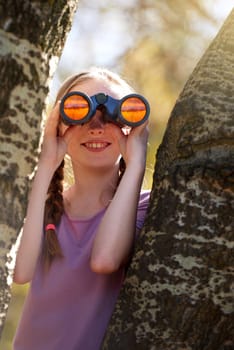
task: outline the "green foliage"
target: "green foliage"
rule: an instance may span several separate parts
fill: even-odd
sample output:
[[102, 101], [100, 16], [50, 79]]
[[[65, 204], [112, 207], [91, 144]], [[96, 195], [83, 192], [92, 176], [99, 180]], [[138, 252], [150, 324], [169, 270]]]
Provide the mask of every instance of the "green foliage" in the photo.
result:
[[19, 285], [13, 284], [12, 289], [12, 296], [11, 303], [10, 303], [7, 315], [7, 320], [4, 327], [1, 340], [0, 341], [0, 349], [7, 350], [11, 350], [12, 348], [12, 342], [15, 332], [17, 324], [19, 320], [20, 316], [22, 310], [25, 297], [28, 290], [28, 285]]

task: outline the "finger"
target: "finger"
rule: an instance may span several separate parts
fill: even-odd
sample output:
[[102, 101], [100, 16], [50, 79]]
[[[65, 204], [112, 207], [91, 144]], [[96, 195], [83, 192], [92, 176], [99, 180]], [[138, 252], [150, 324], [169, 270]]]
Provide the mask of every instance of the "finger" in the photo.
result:
[[61, 138], [65, 141], [66, 144], [68, 144], [72, 136], [74, 129], [74, 128], [81, 127], [80, 125], [72, 125], [68, 127], [67, 128], [64, 132]]
[[142, 124], [136, 127], [132, 128], [130, 134], [137, 134], [139, 135], [142, 134], [146, 129], [148, 133], [149, 129], [149, 122], [148, 120], [146, 121]]

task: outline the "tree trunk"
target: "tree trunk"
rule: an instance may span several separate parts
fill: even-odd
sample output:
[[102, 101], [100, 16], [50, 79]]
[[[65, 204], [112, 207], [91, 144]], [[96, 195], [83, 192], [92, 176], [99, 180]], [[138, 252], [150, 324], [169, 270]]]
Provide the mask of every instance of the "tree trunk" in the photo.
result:
[[150, 206], [141, 238], [137, 241], [136, 251], [103, 345], [103, 349], [168, 350], [234, 350], [234, 244], [233, 240], [234, 222], [234, 121], [233, 111], [234, 101], [234, 10], [198, 64], [185, 86], [172, 112], [162, 144], [158, 151]]
[[27, 193], [29, 186], [28, 176], [32, 173], [36, 163], [37, 150], [39, 142], [41, 122], [41, 117], [45, 99], [48, 92], [48, 86], [52, 74], [51, 65], [56, 63], [61, 52], [68, 32], [71, 26], [72, 17], [77, 5], [77, 0], [66, 1], [62, 0], [54, 1], [0, 0], [0, 79], [1, 83], [0, 96], [0, 140], [1, 144], [0, 153], [0, 208], [1, 212], [0, 225], [0, 335], [3, 326], [10, 296], [9, 290], [11, 282], [11, 268], [13, 264], [13, 247], [18, 233], [22, 225], [25, 214]]

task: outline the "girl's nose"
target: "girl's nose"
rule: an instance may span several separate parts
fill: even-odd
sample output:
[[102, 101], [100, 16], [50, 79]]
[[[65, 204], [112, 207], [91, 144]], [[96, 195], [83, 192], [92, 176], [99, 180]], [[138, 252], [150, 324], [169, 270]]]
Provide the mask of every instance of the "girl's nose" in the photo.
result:
[[88, 132], [92, 135], [102, 135], [104, 132], [105, 125], [105, 121], [103, 115], [99, 110], [98, 113], [95, 114], [89, 122], [88, 125]]

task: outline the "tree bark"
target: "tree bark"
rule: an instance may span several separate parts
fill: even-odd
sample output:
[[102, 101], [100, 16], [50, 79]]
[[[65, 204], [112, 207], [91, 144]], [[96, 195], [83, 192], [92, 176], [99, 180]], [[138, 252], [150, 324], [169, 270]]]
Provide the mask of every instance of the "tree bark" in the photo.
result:
[[48, 90], [48, 86], [65, 42], [78, 1], [74, 0], [67, 1], [63, 0], [56, 1], [0, 0], [0, 79], [1, 83], [0, 96], [0, 140], [1, 144], [0, 151], [0, 207], [1, 211], [0, 224], [0, 335], [2, 330], [10, 297], [9, 289], [11, 284], [11, 273], [14, 260], [14, 245], [25, 215], [27, 194], [29, 186], [29, 177], [35, 167], [42, 119], [41, 118]]
[[158, 151], [150, 205], [142, 234], [136, 245], [136, 251], [104, 342], [102, 349], [169, 350], [234, 350], [234, 243], [233, 239], [234, 225], [234, 125], [233, 107], [234, 103], [234, 11], [232, 11], [220, 31], [203, 56], [187, 82], [171, 114], [163, 141]]

